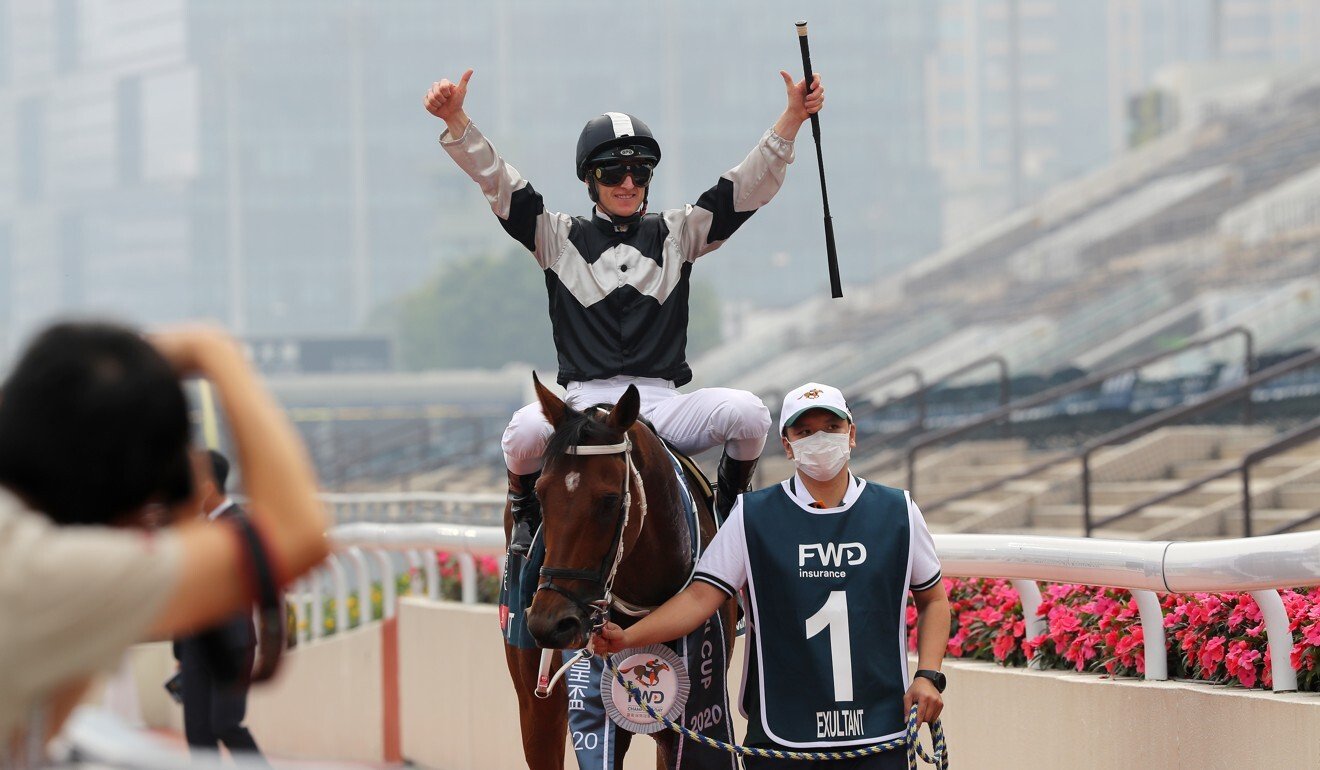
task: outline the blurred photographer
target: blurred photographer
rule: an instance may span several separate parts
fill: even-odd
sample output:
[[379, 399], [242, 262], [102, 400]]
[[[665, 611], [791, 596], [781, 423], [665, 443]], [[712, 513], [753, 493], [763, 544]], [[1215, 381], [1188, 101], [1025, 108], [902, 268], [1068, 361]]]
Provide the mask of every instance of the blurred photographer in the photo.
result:
[[[0, 391], [0, 767], [42, 765], [47, 740], [57, 732], [95, 674], [114, 666], [125, 647], [143, 639], [181, 636], [219, 623], [314, 567], [326, 556], [325, 515], [317, 499], [314, 475], [297, 436], [226, 333], [196, 326], [145, 338], [129, 328], [99, 323], [60, 323], [39, 334], [20, 357]], [[180, 377], [203, 376], [214, 385], [229, 421], [250, 502], [251, 523], [207, 522], [188, 514], [199, 509], [188, 453], [190, 427]], [[144, 522], [155, 519], [178, 523], [159, 530], [146, 530]]]

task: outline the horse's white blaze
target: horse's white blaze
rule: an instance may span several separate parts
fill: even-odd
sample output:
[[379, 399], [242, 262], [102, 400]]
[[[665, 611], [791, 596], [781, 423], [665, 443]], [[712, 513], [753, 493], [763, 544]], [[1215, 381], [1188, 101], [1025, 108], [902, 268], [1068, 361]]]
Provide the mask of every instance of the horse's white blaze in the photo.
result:
[[579, 472], [574, 471], [569, 473], [565, 477], [565, 485], [569, 493], [574, 492], [578, 487], [580, 480], [580, 476]]

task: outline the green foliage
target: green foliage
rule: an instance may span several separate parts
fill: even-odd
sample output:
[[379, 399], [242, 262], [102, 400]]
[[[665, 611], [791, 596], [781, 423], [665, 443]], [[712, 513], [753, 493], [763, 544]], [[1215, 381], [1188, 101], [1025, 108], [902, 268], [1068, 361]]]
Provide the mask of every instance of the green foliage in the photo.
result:
[[[410, 370], [462, 368], [498, 368], [517, 362], [551, 369], [557, 361], [550, 331], [544, 275], [527, 252], [518, 249], [499, 256], [487, 255], [460, 260], [444, 265], [433, 279], [376, 312], [369, 327], [394, 334], [402, 366]], [[720, 342], [720, 303], [715, 291], [709, 283], [694, 281], [691, 286], [688, 356], [695, 356]]]
[[713, 285], [707, 282], [693, 279], [690, 284], [688, 340], [687, 345], [687, 354], [690, 359], [718, 345], [722, 340], [721, 307], [719, 299]]
[[555, 360], [547, 312], [544, 279], [529, 254], [521, 250], [498, 256], [480, 256], [445, 264], [434, 278], [377, 315], [378, 321], [394, 330], [403, 367], [412, 370], [456, 368], [498, 368], [515, 361], [549, 367]]

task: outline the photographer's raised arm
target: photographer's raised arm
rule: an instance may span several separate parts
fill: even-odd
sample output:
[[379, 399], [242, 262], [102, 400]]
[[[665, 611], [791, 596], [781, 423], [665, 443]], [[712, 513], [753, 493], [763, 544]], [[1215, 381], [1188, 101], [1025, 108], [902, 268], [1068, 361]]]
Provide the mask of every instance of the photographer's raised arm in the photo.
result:
[[[237, 459], [248, 494], [250, 518], [263, 536], [280, 586], [318, 565], [330, 553], [324, 535], [328, 521], [318, 497], [315, 477], [301, 440], [250, 367], [235, 343], [225, 333], [209, 328], [192, 328], [154, 336], [153, 342], [182, 375], [197, 374], [213, 382], [236, 442]], [[183, 563], [179, 581], [153, 627], [155, 633], [169, 635], [197, 628], [230, 615], [252, 600], [244, 565], [247, 558], [232, 527], [198, 523], [180, 526], [179, 535], [183, 550]]]

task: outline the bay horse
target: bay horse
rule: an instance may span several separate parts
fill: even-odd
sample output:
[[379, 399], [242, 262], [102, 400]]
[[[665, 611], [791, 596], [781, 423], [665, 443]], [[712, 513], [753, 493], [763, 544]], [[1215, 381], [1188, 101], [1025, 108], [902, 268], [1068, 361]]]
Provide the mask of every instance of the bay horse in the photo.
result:
[[[625, 627], [685, 588], [695, 567], [678, 478], [665, 445], [645, 423], [638, 420], [641, 396], [631, 384], [608, 414], [603, 407], [577, 412], [532, 376], [543, 412], [554, 429], [536, 490], [542, 509], [545, 558], [538, 585], [525, 619], [529, 633], [543, 649], [554, 649], [553, 668], [561, 666], [565, 652], [585, 647], [592, 629], [608, 611], [609, 619]], [[524, 755], [531, 770], [563, 770], [568, 720], [568, 699], [562, 687], [543, 698], [535, 696], [543, 650], [517, 647], [506, 642], [506, 659], [518, 698]], [[701, 550], [715, 534], [716, 522], [704, 494], [694, 493]], [[658, 768], [673, 767], [682, 737], [667, 729], [653, 734], [659, 745]], [[734, 636], [736, 603], [732, 598], [721, 607], [726, 671]], [[619, 730], [619, 762], [632, 734]], [[688, 470], [684, 480], [694, 492], [700, 485]], [[513, 523], [506, 505], [505, 518], [506, 539]]]

